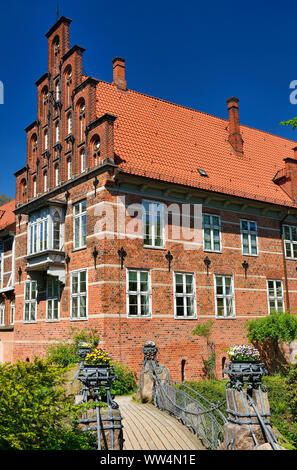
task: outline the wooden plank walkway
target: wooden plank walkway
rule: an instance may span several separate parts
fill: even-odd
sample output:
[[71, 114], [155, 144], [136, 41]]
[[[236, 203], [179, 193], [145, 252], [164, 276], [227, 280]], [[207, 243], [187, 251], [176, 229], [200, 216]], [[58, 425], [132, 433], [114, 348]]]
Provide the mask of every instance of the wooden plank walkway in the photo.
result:
[[123, 420], [124, 446], [124, 450], [205, 450], [200, 440], [194, 435], [184, 426], [166, 412], [161, 411], [151, 404], [141, 404], [134, 401], [130, 395], [126, 397], [116, 397], [116, 401], [119, 405]]

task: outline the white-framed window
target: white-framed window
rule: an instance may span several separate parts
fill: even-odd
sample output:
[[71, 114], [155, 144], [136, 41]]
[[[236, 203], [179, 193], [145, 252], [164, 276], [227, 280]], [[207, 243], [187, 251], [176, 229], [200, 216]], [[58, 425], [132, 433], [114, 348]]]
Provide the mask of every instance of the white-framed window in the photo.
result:
[[62, 209], [52, 206], [43, 209], [34, 213], [30, 214], [28, 225], [28, 246], [27, 253], [30, 255], [52, 249], [60, 250], [62, 248], [64, 241], [64, 214]]
[[67, 118], [67, 124], [68, 134], [71, 134], [72, 132], [72, 114], [70, 113]]
[[196, 296], [195, 275], [192, 273], [174, 272], [174, 308], [175, 318], [197, 318], [196, 300]]
[[10, 305], [10, 324], [13, 325], [14, 325], [15, 313], [15, 299], [12, 299]]
[[62, 249], [61, 248], [61, 234], [62, 236], [61, 229], [61, 217], [58, 211], [55, 211], [52, 218], [52, 228], [53, 232], [52, 237], [53, 242], [52, 243], [53, 249], [58, 250]]
[[71, 179], [72, 175], [72, 162], [71, 158], [68, 158], [67, 161], [67, 174], [68, 180]]
[[86, 247], [87, 243], [86, 239], [87, 233], [87, 207], [86, 200], [79, 202], [75, 204], [73, 208], [74, 214], [74, 248], [81, 248]]
[[269, 313], [274, 312], [272, 311], [283, 312], [284, 310], [284, 304], [283, 285], [282, 280], [273, 280], [269, 279], [267, 281], [268, 297], [268, 301]]
[[60, 92], [60, 84], [58, 80], [56, 83], [56, 88], [55, 86], [56, 90], [56, 101], [59, 102], [60, 100], [61, 95]]
[[86, 159], [85, 150], [82, 150], [80, 154], [81, 162], [81, 172], [83, 173], [86, 169]]
[[217, 318], [230, 318], [235, 317], [235, 307], [234, 292], [233, 277], [228, 275], [215, 275], [215, 309]]
[[99, 164], [100, 162], [100, 147], [101, 143], [100, 142], [100, 138], [97, 138], [94, 143], [93, 147], [93, 151], [94, 161], [95, 166]]
[[148, 200], [142, 200], [143, 215], [142, 219], [143, 223], [143, 245], [146, 247], [156, 247], [163, 248], [165, 243], [164, 226], [164, 206], [162, 203]]
[[25, 284], [25, 290], [24, 311], [24, 321], [27, 322], [35, 322], [37, 318], [37, 282], [35, 281], [27, 281]]
[[151, 289], [150, 272], [147, 270], [143, 270], [127, 269], [127, 313], [128, 317], [151, 317]]
[[205, 251], [221, 252], [221, 223], [220, 216], [211, 214], [203, 214], [203, 246]]
[[35, 176], [33, 179], [33, 197], [36, 197], [37, 193], [37, 180]]
[[47, 279], [47, 288], [46, 292], [47, 304], [46, 317], [48, 321], [54, 321], [59, 319], [60, 311], [60, 285], [58, 277], [49, 276]]
[[57, 144], [60, 140], [60, 124], [58, 120], [55, 125], [55, 141]]
[[283, 234], [284, 244], [285, 254], [286, 258], [297, 259], [297, 227], [295, 226], [287, 225], [283, 225]]
[[241, 233], [242, 249], [242, 253], [245, 255], [257, 256], [258, 254], [257, 228], [257, 222], [243, 219], [240, 221]]
[[72, 272], [71, 277], [71, 319], [74, 320], [87, 319], [87, 270], [81, 270], [79, 271]]
[[48, 132], [46, 129], [44, 132], [44, 150], [47, 150], [48, 148]]
[[48, 246], [48, 225], [49, 209], [44, 209], [46, 210], [39, 211], [31, 215], [30, 214], [28, 228], [29, 235], [28, 240], [29, 238], [28, 254], [32, 254], [47, 250]]
[[83, 102], [80, 106], [79, 110], [80, 128], [80, 140], [83, 141], [84, 141], [85, 137], [85, 103]]
[[0, 303], [0, 326], [5, 326], [5, 302], [3, 299]]
[[46, 170], [44, 173], [44, 192], [46, 192], [48, 188], [48, 175]]
[[57, 186], [59, 183], [59, 167], [58, 163], [55, 167], [55, 185]]

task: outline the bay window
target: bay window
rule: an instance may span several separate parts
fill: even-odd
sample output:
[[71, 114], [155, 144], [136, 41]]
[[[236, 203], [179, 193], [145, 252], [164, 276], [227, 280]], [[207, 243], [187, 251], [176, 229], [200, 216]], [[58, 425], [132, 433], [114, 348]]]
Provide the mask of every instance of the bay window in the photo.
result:
[[60, 250], [63, 243], [63, 232], [64, 222], [62, 210], [61, 208], [52, 207], [48, 207], [34, 213], [29, 216], [28, 231], [28, 255], [31, 255], [49, 250]]

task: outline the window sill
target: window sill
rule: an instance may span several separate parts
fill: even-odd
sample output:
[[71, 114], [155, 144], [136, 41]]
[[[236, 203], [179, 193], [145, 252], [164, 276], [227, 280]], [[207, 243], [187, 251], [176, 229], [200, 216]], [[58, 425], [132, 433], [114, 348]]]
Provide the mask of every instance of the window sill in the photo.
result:
[[259, 257], [259, 254], [250, 254], [242, 253], [242, 256], [255, 257]]
[[72, 249], [72, 253], [80, 251], [87, 249], [87, 246], [83, 246], [85, 247], [74, 248]]
[[227, 316], [225, 317], [215, 316], [215, 319], [220, 320], [232, 320], [236, 319], [236, 316], [231, 316], [227, 317]]
[[161, 247], [156, 246], [144, 245], [143, 243], [143, 248], [148, 249], [162, 250], [166, 250], [165, 246]]
[[14, 325], [4, 326], [6, 325], [0, 325], [0, 331], [13, 331], [14, 329]]
[[76, 322], [79, 321], [88, 321], [88, 318], [86, 317], [84, 318], [70, 318], [70, 321]]
[[222, 250], [218, 251], [209, 249], [203, 249], [204, 252], [212, 253], [221, 254], [224, 252]]
[[151, 319], [152, 317], [152, 315], [127, 315], [127, 318], [130, 319]]
[[174, 316], [174, 319], [177, 320], [197, 320], [197, 315], [195, 316], [190, 317], [182, 316]]

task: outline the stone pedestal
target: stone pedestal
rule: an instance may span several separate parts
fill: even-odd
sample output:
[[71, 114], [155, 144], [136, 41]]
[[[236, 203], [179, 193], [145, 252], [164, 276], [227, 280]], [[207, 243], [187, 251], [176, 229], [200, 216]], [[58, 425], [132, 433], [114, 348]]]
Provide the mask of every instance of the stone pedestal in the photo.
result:
[[[249, 397], [245, 389], [239, 391], [232, 388], [226, 388], [226, 398], [228, 406], [228, 422], [224, 426], [224, 443], [221, 449], [228, 450], [268, 450], [268, 448], [272, 450], [278, 450], [282, 449], [274, 437], [274, 432], [270, 423], [270, 409], [267, 392], [263, 392], [260, 388], [258, 390], [253, 389], [250, 396], [254, 403], [257, 409], [261, 419], [265, 426], [265, 432], [254, 408], [249, 402]], [[267, 431], [273, 441], [273, 445], [267, 442]]]

